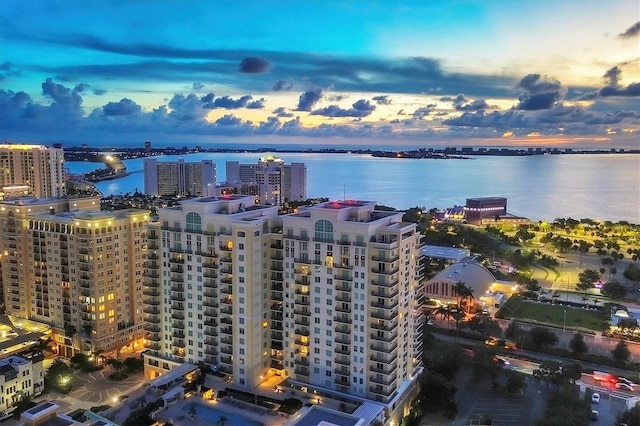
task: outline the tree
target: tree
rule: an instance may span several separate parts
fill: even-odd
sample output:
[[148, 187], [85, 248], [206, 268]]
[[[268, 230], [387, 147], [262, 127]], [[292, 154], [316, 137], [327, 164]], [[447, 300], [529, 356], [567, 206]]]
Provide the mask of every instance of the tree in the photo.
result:
[[616, 425], [620, 425], [625, 424], [628, 426], [640, 426], [640, 404], [636, 404], [634, 407], [622, 413], [616, 417]]
[[575, 288], [581, 291], [585, 292], [589, 289], [594, 287], [594, 283], [600, 279], [598, 272], [590, 269], [586, 269], [578, 275], [578, 282]]
[[228, 419], [223, 415], [221, 415], [218, 420], [216, 424], [220, 426], [225, 426], [225, 421], [226, 423]]
[[630, 351], [627, 344], [624, 340], [620, 340], [620, 342], [616, 346], [611, 352], [613, 360], [620, 366], [624, 366], [630, 358]]
[[631, 262], [627, 267], [623, 273], [623, 275], [627, 280], [632, 281], [637, 283], [640, 282], [640, 268]]
[[124, 362], [114, 358], [110, 358], [104, 363], [107, 365], [111, 366], [115, 372], [118, 372], [126, 368]]
[[[197, 410], [195, 406], [195, 404], [191, 404], [190, 409], [189, 407], [188, 413], [190, 417], [191, 420], [195, 420], [194, 419], [197, 414]], [[222, 416], [221, 417], [222, 419]]]
[[521, 392], [526, 387], [526, 383], [522, 375], [513, 371], [509, 371], [507, 376], [507, 380], [505, 386], [505, 391], [509, 394], [516, 394]]
[[588, 352], [588, 347], [584, 340], [584, 336], [580, 333], [576, 333], [572, 338], [569, 344], [569, 346], [572, 352], [578, 359]]
[[627, 290], [624, 286], [617, 281], [616, 280], [605, 283], [602, 288], [601, 293], [605, 296], [610, 297], [614, 299], [622, 299], [626, 296]]
[[545, 348], [554, 346], [558, 342], [558, 338], [556, 334], [552, 331], [546, 328], [542, 327], [536, 327], [531, 330], [529, 334], [531, 339], [531, 343], [536, 347], [541, 348]]

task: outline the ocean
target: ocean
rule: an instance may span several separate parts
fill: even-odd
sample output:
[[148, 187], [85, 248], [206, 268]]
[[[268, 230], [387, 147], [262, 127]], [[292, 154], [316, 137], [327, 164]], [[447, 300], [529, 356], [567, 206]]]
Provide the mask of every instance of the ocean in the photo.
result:
[[[379, 204], [402, 209], [418, 206], [429, 208], [445, 208], [465, 204], [466, 198], [498, 196], [508, 198], [508, 213], [527, 217], [534, 221], [555, 219], [561, 217], [583, 218], [640, 223], [640, 154], [588, 154], [517, 156], [476, 156], [469, 159], [413, 159], [375, 158], [368, 155], [321, 153], [274, 153], [287, 163], [302, 162], [306, 164], [308, 173], [308, 194], [309, 198], [352, 199], [375, 201]], [[98, 183], [97, 187], [105, 195], [131, 193], [144, 190], [143, 159], [124, 160], [130, 176]], [[159, 161], [176, 161], [179, 157], [187, 161], [213, 160], [217, 167], [217, 182], [225, 181], [225, 161], [239, 161], [243, 163], [256, 163], [265, 153], [199, 153], [179, 156], [157, 156]], [[102, 163], [67, 162], [70, 173], [84, 173], [103, 167]]]

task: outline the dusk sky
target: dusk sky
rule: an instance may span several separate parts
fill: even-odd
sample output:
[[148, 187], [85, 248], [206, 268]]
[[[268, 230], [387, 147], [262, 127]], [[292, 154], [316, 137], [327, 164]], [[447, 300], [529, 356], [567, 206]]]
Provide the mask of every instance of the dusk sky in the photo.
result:
[[160, 143], [204, 144], [208, 142], [372, 146], [549, 146], [603, 148], [640, 148], [640, 7], [637, 0], [437, 1], [153, 1], [1, 0], [0, 5], [0, 141], [87, 143], [108, 143], [117, 146], [149, 140]]

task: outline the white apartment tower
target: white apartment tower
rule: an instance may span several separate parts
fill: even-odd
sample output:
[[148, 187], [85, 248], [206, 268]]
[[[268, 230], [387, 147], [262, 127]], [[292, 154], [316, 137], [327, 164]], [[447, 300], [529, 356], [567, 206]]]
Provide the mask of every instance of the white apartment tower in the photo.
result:
[[4, 199], [4, 195], [28, 195], [40, 198], [65, 196], [66, 192], [64, 154], [63, 148], [53, 148], [40, 145], [33, 145], [2, 143], [0, 147], [0, 194]]
[[200, 162], [185, 162], [182, 158], [175, 162], [160, 162], [156, 159], [150, 158], [145, 158], [143, 163], [144, 173], [144, 190], [146, 194], [154, 196], [172, 196], [176, 195], [183, 196], [208, 196], [212, 194], [215, 189], [216, 181], [216, 166], [214, 162], [210, 160], [204, 160]]
[[259, 187], [259, 194], [256, 198], [258, 204], [282, 205], [285, 201], [298, 201], [307, 199], [307, 170], [304, 163], [293, 163], [286, 165], [283, 160], [272, 155], [268, 155], [259, 159], [258, 164], [241, 164], [237, 161], [226, 161], [226, 183], [256, 183]]
[[100, 211], [100, 198], [94, 197], [59, 199], [21, 199], [0, 203], [0, 222], [3, 238], [0, 244], [2, 251], [2, 275], [5, 304], [7, 314], [52, 326], [60, 354], [68, 358], [80, 351], [88, 354], [99, 349], [108, 353], [135, 342], [141, 344], [144, 335], [142, 297], [143, 272], [146, 255], [146, 229], [150, 212], [146, 210], [129, 209], [110, 212]]
[[299, 387], [314, 387], [376, 401], [390, 407], [414, 388], [416, 375], [421, 369], [421, 326], [416, 305], [420, 292], [418, 280], [419, 235], [415, 224], [402, 222], [402, 212], [376, 211], [374, 201], [343, 201], [322, 203], [289, 215], [277, 216], [276, 207], [250, 206], [253, 197], [233, 196], [183, 201], [180, 206], [160, 210], [158, 226], [149, 233], [150, 256], [147, 264], [145, 294], [155, 295], [145, 302], [152, 355], [146, 357], [145, 369], [148, 380], [184, 362], [195, 363], [202, 361], [233, 377], [234, 386], [250, 389], [277, 373]]

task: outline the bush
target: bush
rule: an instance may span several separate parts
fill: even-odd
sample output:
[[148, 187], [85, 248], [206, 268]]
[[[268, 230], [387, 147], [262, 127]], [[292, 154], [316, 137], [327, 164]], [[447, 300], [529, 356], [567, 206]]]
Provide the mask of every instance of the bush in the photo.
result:
[[111, 406], [107, 404], [103, 404], [105, 405], [94, 406], [90, 408], [90, 411], [96, 413], [107, 410], [107, 409], [111, 408]]
[[108, 379], [114, 381], [119, 381], [124, 380], [129, 377], [128, 374], [121, 372], [117, 371], [112, 373], [107, 376]]
[[279, 410], [280, 411], [290, 415], [296, 413], [302, 406], [303, 405], [301, 401], [295, 398], [286, 398], [282, 403]]

